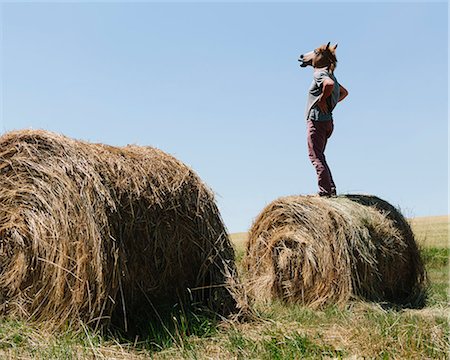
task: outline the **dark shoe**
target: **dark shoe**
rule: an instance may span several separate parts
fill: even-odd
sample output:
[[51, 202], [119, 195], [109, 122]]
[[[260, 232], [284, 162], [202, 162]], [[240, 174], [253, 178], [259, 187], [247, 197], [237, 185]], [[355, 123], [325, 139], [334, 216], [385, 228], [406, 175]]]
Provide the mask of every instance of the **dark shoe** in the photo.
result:
[[319, 192], [317, 195], [321, 197], [325, 197], [328, 198], [333, 197], [337, 197], [337, 194], [335, 189], [332, 189], [330, 193], [323, 192]]

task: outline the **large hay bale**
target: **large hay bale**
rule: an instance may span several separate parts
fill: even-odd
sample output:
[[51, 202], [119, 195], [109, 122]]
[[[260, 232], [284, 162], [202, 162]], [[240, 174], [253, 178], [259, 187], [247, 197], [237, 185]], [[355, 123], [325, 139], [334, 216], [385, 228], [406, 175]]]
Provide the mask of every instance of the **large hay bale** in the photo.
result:
[[134, 146], [115, 147], [78, 141], [59, 135], [43, 131], [18, 131], [4, 134], [0, 140], [0, 313], [40, 320], [54, 320], [55, 325], [79, 320], [95, 326], [113, 323], [126, 328], [127, 324], [145, 320], [147, 315], [163, 306], [186, 300], [201, 301], [219, 314], [226, 315], [237, 309], [232, 287], [236, 279], [233, 250], [211, 192], [193, 171], [175, 158], [155, 148]]
[[291, 196], [278, 199], [269, 204], [255, 220], [250, 231], [244, 262], [248, 272], [246, 281], [250, 296], [263, 299], [280, 298], [286, 301], [301, 303], [315, 308], [330, 304], [342, 305], [353, 298], [415, 306], [423, 306], [426, 281], [426, 275], [414, 237], [409, 225], [400, 213], [392, 205], [374, 196], [360, 195], [348, 195], [335, 198], [323, 198], [315, 196]]

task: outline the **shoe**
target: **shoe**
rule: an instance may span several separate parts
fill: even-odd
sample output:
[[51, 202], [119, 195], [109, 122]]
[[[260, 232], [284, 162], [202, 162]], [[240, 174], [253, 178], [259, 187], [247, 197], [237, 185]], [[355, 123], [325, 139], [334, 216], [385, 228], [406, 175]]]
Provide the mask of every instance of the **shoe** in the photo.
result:
[[337, 193], [336, 192], [333, 188], [331, 192], [331, 193], [320, 192], [316, 194], [320, 197], [323, 197], [328, 198], [333, 197], [333, 198], [337, 197]]

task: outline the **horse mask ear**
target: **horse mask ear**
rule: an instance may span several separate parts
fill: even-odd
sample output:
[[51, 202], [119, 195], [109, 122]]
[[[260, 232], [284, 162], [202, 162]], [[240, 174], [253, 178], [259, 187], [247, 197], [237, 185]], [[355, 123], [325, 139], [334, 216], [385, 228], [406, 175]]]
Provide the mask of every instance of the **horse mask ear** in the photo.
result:
[[336, 43], [333, 48], [334, 52], [337, 48], [338, 46], [338, 44]]
[[330, 45], [330, 42], [328, 42], [328, 44], [326, 45], [326, 49], [327, 51]]

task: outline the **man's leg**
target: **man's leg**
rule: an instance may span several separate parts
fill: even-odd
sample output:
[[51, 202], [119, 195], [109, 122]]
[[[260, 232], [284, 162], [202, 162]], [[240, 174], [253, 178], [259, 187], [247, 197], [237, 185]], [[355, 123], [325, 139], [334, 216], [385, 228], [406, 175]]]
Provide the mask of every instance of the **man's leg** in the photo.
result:
[[330, 177], [330, 182], [331, 188], [330, 195], [334, 196], [337, 195], [337, 191], [336, 186], [333, 179], [331, 171], [329, 168], [327, 163], [325, 162], [327, 169], [328, 172]]
[[[326, 161], [325, 163], [330, 177], [331, 189], [331, 195], [337, 195], [336, 185], [335, 184], [332, 175], [331, 171]], [[334, 129], [334, 124], [332, 120], [331, 122], [330, 120], [329, 125], [327, 128], [327, 139], [331, 137], [332, 134]]]
[[331, 172], [326, 162], [326, 159], [324, 153], [328, 137], [331, 136], [333, 126], [332, 121], [327, 121], [321, 122], [308, 120], [308, 127], [307, 136], [309, 157], [316, 170], [318, 179], [319, 195], [334, 195], [335, 191], [335, 187], [332, 179]]

